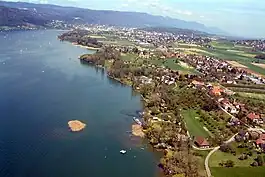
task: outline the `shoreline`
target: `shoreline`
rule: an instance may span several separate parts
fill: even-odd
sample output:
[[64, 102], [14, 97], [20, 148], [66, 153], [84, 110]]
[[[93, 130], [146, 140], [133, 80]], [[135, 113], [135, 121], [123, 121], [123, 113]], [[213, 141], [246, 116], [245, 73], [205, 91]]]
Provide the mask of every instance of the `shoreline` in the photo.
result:
[[[160, 147], [161, 143], [155, 144], [152, 143], [152, 139], [150, 139], [147, 135], [147, 134], [146, 130], [152, 128], [152, 126], [145, 127], [145, 129], [142, 125], [141, 128], [143, 130], [141, 136], [138, 136], [140, 135], [134, 132], [133, 134], [133, 129], [131, 129], [131, 131], [133, 136], [137, 136], [146, 140], [147, 140], [147, 144], [151, 146], [154, 151], [159, 152], [163, 152], [164, 154], [164, 155], [160, 157], [160, 160], [157, 161], [157, 166], [163, 171], [164, 175], [168, 176], [170, 171], [171, 170], [164, 166], [162, 169], [161, 164], [161, 159], [162, 159], [167, 157], [166, 156], [165, 154], [166, 154], [169, 152], [171, 152], [171, 145], [170, 147], [166, 146], [168, 147], [163, 146], [163, 148]], [[108, 79], [112, 79], [121, 84], [125, 86], [130, 86], [132, 90], [133, 91], [139, 93], [140, 99], [143, 104], [142, 105], [142, 111], [145, 112], [149, 112], [150, 110], [146, 105], [148, 99], [144, 97], [144, 95], [137, 89], [133, 87], [133, 84], [130, 84], [125, 81], [122, 81], [121, 79], [111, 76], [108, 72], [108, 68], [105, 64], [105, 66], [95, 64], [95, 63], [84, 60], [79, 57], [79, 61], [80, 60], [88, 63], [92, 65], [91, 66], [103, 69], [107, 73], [107, 77]], [[80, 46], [85, 48], [89, 48], [81, 45], [77, 45], [72, 43], [73, 45]], [[134, 124], [132, 122], [131, 126], [133, 127]], [[99, 47], [98, 49], [100, 49]]]
[[95, 50], [96, 51], [102, 48], [98, 48], [86, 46], [74, 43], [71, 43], [72, 45], [83, 48], [90, 50]]

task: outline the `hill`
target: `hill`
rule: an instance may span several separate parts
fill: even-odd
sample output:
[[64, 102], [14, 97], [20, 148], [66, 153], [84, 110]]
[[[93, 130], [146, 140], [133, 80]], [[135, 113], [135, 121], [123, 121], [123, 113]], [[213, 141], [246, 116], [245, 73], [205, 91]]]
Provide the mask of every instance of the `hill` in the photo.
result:
[[49, 21], [46, 18], [40, 14], [33, 11], [24, 10], [15, 8], [10, 8], [2, 6], [0, 6], [0, 26], [12, 26], [25, 25], [29, 25], [29, 24], [38, 26], [42, 26]]
[[45, 21], [54, 20], [60, 20], [71, 23], [78, 23], [101, 24], [118, 26], [131, 27], [148, 27], [153, 26], [175, 27], [185, 29], [190, 29], [195, 30], [212, 33], [220, 33], [220, 30], [218, 29], [209, 28], [202, 24], [196, 22], [192, 22], [160, 16], [156, 16], [145, 13], [133, 12], [108, 11], [106, 10], [94, 10], [72, 7], [64, 7], [55, 5], [43, 4], [37, 4], [21, 2], [10, 2], [0, 1], [0, 6], [3, 6], [11, 8], [16, 8], [20, 10], [24, 10], [23, 13], [26, 12], [30, 14], [34, 13], [39, 14], [35, 17]]

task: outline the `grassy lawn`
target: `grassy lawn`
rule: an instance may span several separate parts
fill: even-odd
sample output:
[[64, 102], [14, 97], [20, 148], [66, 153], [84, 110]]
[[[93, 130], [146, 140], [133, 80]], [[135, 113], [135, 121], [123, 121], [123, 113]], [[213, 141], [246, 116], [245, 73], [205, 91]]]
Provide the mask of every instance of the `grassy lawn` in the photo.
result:
[[216, 151], [211, 157], [209, 161], [209, 166], [212, 167], [220, 167], [219, 164], [220, 162], [224, 161], [231, 160], [235, 162], [235, 167], [250, 167], [250, 165], [253, 161], [254, 163], [254, 157], [255, 159], [256, 155], [254, 155], [245, 160], [239, 160], [238, 158], [240, 155], [240, 153], [236, 153], [238, 154], [235, 156], [234, 155], [230, 153], [225, 153], [220, 151]]
[[259, 177], [264, 177], [265, 175], [265, 167], [235, 167], [231, 168], [217, 167], [212, 167], [211, 170], [213, 177], [252, 177], [250, 176]]
[[182, 110], [182, 116], [183, 116], [187, 126], [187, 128], [191, 136], [196, 136], [209, 137], [209, 133], [204, 129], [202, 123], [201, 124], [199, 120], [199, 116], [196, 112], [196, 110]]

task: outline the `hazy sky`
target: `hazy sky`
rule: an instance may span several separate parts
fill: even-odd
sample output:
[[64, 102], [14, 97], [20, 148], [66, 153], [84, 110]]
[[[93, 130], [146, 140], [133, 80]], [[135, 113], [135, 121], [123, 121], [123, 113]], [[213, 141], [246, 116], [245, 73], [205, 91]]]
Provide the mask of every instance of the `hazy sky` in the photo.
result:
[[212, 26], [217, 27], [233, 34], [252, 37], [265, 37], [265, 0], [23, 0], [30, 2], [47, 3], [71, 6], [76, 6], [85, 8], [105, 10], [134, 11], [141, 12], [145, 12], [156, 15], [167, 16], [180, 19], [199, 22], [204, 24], [207, 26]]

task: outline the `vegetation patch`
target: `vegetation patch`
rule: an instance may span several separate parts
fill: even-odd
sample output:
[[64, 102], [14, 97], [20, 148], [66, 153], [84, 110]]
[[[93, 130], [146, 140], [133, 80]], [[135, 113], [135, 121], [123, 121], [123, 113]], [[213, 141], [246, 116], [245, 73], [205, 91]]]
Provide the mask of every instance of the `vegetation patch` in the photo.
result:
[[231, 168], [217, 167], [212, 167], [211, 170], [213, 176], [216, 177], [248, 177], [252, 176], [259, 177], [264, 177], [265, 171], [265, 167], [235, 167]]

